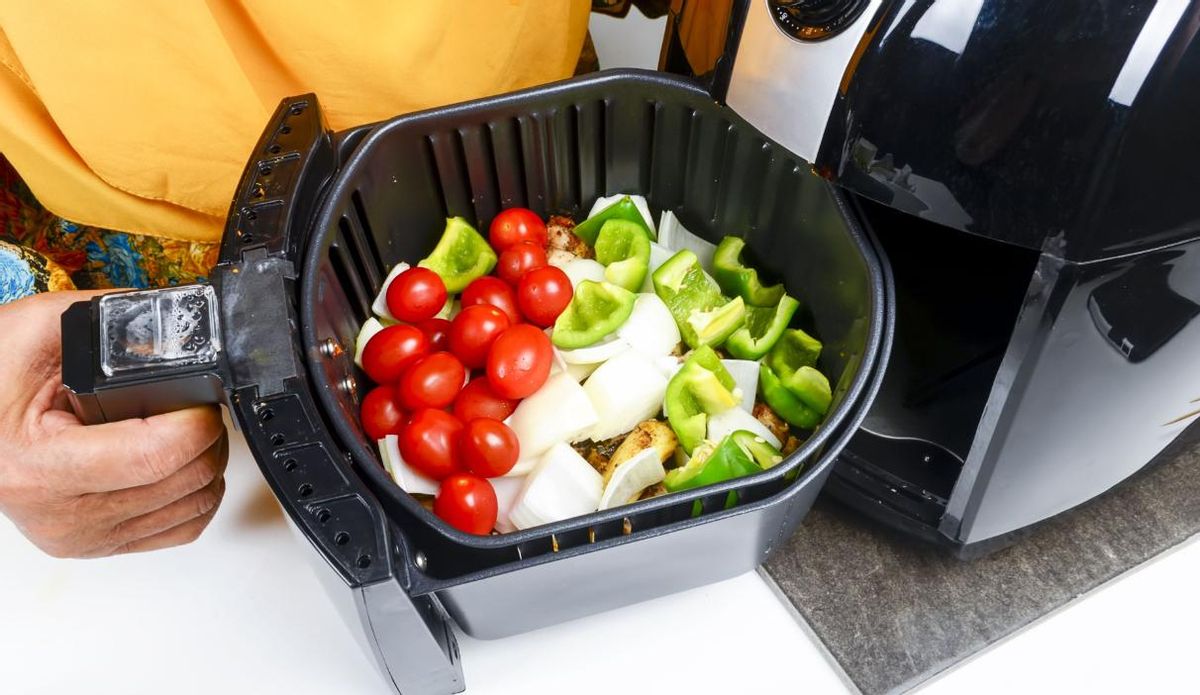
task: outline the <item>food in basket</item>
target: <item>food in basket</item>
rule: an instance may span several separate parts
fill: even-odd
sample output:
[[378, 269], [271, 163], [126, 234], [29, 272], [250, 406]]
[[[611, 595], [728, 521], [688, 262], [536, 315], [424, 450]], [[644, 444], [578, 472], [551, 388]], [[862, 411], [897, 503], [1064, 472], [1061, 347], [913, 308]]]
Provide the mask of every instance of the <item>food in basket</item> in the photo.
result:
[[657, 226], [641, 196], [619, 195], [599, 199], [582, 223], [557, 215], [545, 222], [533, 211], [512, 207], [495, 216], [485, 237], [462, 218], [451, 218], [433, 251], [414, 266], [401, 262], [390, 272], [356, 343], [355, 361], [375, 384], [362, 401], [362, 424], [366, 435], [377, 440], [381, 461], [395, 482], [451, 526], [469, 533], [509, 532], [757, 473], [780, 463], [824, 419], [833, 399], [828, 379], [817, 369], [822, 344], [794, 323], [801, 303], [780, 284], [767, 284], [744, 257], [744, 240], [727, 236], [716, 246], [688, 232], [671, 212], [664, 212]]

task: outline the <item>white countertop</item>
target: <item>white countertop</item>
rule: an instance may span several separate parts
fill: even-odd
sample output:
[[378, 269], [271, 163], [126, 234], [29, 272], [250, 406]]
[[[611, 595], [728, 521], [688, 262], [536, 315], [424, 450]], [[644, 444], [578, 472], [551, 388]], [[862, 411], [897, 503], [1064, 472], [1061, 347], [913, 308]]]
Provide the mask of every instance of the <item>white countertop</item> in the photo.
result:
[[[0, 693], [180, 693], [242, 692], [271, 693], [384, 693], [383, 684], [318, 585], [305, 553], [315, 552], [294, 538], [239, 436], [233, 438], [226, 500], [206, 535], [191, 546], [155, 553], [85, 561], [54, 560], [39, 553], [5, 520], [0, 526]], [[485, 642], [459, 636], [469, 694], [537, 693], [687, 692], [692, 694], [758, 692], [846, 693], [847, 688], [803, 625], [757, 573], [749, 573], [730, 581], [511, 638]], [[928, 694], [1039, 692], [1087, 689], [1092, 692], [1147, 691], [1187, 682], [1193, 671], [1188, 628], [1200, 621], [1200, 602], [1192, 588], [1200, 572], [1200, 544], [1193, 543], [1091, 595], [923, 688]]]

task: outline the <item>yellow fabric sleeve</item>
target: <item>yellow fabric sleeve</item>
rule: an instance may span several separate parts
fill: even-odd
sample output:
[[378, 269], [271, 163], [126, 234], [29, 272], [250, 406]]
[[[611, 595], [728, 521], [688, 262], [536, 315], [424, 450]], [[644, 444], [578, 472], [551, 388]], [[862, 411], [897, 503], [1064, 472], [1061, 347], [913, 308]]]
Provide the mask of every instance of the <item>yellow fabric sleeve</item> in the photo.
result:
[[40, 0], [26, 3], [0, 3], [0, 149], [47, 208], [61, 217], [95, 226], [190, 241], [217, 241], [241, 169], [268, 116], [282, 97], [316, 91], [332, 127], [340, 129], [420, 109], [513, 90], [570, 76], [576, 64], [587, 29], [589, 0]]

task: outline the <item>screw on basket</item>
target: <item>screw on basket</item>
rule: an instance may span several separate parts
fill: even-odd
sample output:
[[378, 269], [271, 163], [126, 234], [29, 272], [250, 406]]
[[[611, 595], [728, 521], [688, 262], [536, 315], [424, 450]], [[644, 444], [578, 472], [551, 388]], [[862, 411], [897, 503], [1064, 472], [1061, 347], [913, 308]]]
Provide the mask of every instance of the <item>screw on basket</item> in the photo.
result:
[[426, 569], [428, 563], [427, 558], [423, 552], [419, 551], [415, 554], [414, 561], [417, 567], [422, 570]]
[[357, 384], [355, 378], [352, 376], [348, 376], [339, 381], [339, 388], [344, 392], [350, 394], [355, 393]]
[[342, 348], [340, 344], [333, 338], [327, 338], [320, 344], [320, 350], [321, 354], [327, 357], [334, 357], [341, 354]]

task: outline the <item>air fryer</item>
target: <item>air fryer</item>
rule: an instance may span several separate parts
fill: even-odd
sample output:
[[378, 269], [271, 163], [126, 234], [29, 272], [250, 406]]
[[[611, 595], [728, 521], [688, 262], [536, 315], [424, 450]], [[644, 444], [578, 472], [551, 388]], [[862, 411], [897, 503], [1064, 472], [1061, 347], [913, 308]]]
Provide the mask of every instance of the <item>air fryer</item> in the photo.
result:
[[1200, 6], [1185, 2], [917, 0], [735, 0], [729, 28], [719, 60], [698, 62], [688, 43], [707, 34], [692, 27], [706, 3], [682, 2], [666, 60], [720, 91], [728, 105], [767, 135], [813, 164], [813, 170], [846, 192], [861, 221], [875, 230], [894, 273], [897, 288], [895, 344], [879, 395], [832, 476], [827, 491], [873, 518], [968, 557], [1004, 546], [1038, 523], [1099, 495], [1152, 461], [1200, 415], [1200, 326], [1194, 321], [1200, 300], [1200, 208], [1195, 205], [1200, 69]]
[[[116, 294], [72, 306], [64, 315], [64, 376], [79, 414], [90, 421], [140, 416], [196, 402], [226, 401], [288, 518], [323, 558], [331, 596], [374, 654], [387, 681], [403, 693], [456, 692], [464, 687], [450, 620], [474, 637], [497, 638], [734, 576], [756, 567], [791, 534], [823, 486], [840, 451], [858, 428], [879, 384], [891, 331], [892, 286], [873, 239], [838, 191], [686, 79], [647, 71], [619, 71], [411, 115], [341, 133], [328, 133], [314, 94], [285, 100], [268, 124], [239, 185], [211, 284]], [[500, 209], [515, 205], [578, 216], [600, 195], [642, 192], [655, 212], [671, 209], [690, 230], [714, 240], [739, 232], [761, 267], [806, 301], [801, 322], [826, 343], [820, 367], [834, 382], [834, 405], [820, 429], [781, 464], [753, 476], [502, 535], [474, 536], [447, 526], [394, 484], [357, 423], [358, 401], [367, 380], [353, 364], [353, 341], [390, 266], [428, 254], [448, 216], [460, 215], [483, 228]]]
[[[258, 143], [237, 191], [212, 285], [115, 295], [72, 307], [64, 316], [64, 379], [82, 416], [95, 420], [143, 415], [193, 402], [227, 401], [288, 518], [317, 551], [331, 595], [400, 692], [453, 692], [463, 687], [450, 619], [472, 636], [499, 637], [720, 579], [754, 568], [793, 531], [821, 489], [889, 526], [968, 556], [1011, 542], [1026, 528], [1092, 498], [1147, 464], [1199, 415], [1200, 373], [1195, 367], [1200, 291], [1200, 221], [1189, 196], [1200, 133], [1190, 126], [1200, 109], [1200, 50], [1192, 48], [1200, 11], [1177, 4], [957, 2], [938, 0], [686, 0], [672, 4], [660, 65], [683, 76], [620, 70], [330, 134], [312, 94], [284, 101]], [[805, 322], [828, 344], [821, 370], [836, 377], [835, 406], [823, 428], [783, 465], [752, 477], [502, 536], [468, 537], [441, 523], [391, 484], [354, 420], [362, 379], [347, 353], [388, 265], [427, 253], [446, 215], [461, 215], [482, 226], [509, 204], [577, 215], [601, 195], [637, 191], [702, 235], [743, 234], [754, 257], [806, 302]], [[140, 334], [133, 351], [100, 338], [141, 311], [174, 331]], [[741, 502], [724, 508], [731, 489]]]

